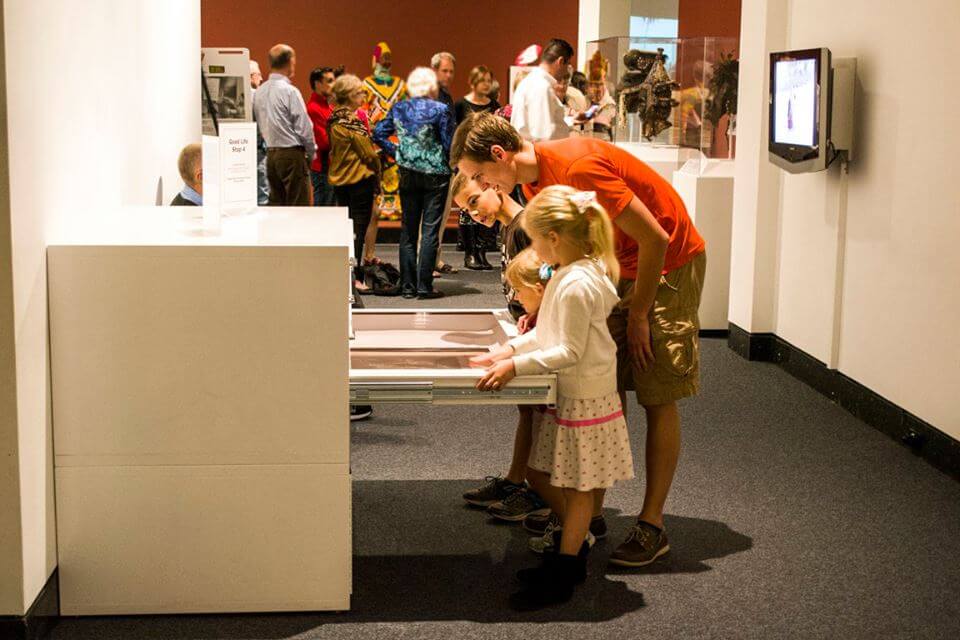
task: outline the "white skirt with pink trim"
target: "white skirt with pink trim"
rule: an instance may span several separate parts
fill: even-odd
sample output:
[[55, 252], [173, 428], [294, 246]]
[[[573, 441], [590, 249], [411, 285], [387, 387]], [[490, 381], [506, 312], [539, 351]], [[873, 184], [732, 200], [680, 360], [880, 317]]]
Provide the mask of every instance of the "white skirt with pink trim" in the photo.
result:
[[589, 399], [576, 399], [558, 398], [557, 407], [547, 409], [540, 420], [534, 420], [533, 443], [528, 465], [532, 468], [550, 474], [550, 485], [586, 491], [614, 486], [616, 482], [634, 478], [633, 461], [627, 428], [618, 394], [614, 392], [604, 397]]

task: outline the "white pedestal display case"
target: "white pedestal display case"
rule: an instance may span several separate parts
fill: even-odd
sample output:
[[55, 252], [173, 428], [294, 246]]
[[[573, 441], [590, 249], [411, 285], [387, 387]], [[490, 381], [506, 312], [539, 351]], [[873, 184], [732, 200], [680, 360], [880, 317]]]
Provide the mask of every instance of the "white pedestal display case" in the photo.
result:
[[614, 145], [622, 148], [651, 167], [668, 182], [672, 181], [674, 173], [682, 168], [685, 162], [691, 159], [695, 159], [701, 155], [698, 149], [683, 148], [667, 145], [656, 145], [648, 143], [628, 142], [618, 142]]
[[683, 200], [694, 224], [707, 244], [707, 268], [699, 315], [702, 330], [728, 330], [728, 316], [730, 281], [734, 164], [733, 160], [708, 160], [703, 162], [690, 161], [672, 175], [672, 184]]
[[349, 608], [351, 585], [351, 503], [348, 414], [349, 251], [353, 233], [344, 208], [262, 209], [252, 215], [223, 218], [219, 235], [204, 235], [189, 218], [199, 212], [185, 208], [124, 211], [69, 233], [48, 248], [50, 339], [61, 612], [65, 615], [316, 610]]
[[469, 358], [506, 341], [517, 330], [506, 310], [350, 310], [352, 226], [343, 208], [261, 208], [251, 215], [222, 217], [218, 233], [205, 230], [199, 208], [129, 209], [68, 230], [48, 247], [52, 393], [61, 613], [71, 615], [347, 610], [350, 606], [352, 567], [349, 404], [555, 404], [556, 375], [520, 376], [498, 392], [479, 392], [474, 388], [483, 370], [469, 368]]

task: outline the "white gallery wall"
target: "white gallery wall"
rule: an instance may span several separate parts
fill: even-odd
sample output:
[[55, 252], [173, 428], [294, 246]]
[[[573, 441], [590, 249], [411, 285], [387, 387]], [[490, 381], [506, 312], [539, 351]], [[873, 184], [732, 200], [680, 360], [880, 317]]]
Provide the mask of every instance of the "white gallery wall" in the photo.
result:
[[[17, 441], [17, 428], [15, 342], [13, 322], [13, 285], [9, 206], [8, 155], [0, 151], [0, 615], [18, 612], [22, 609], [22, 554], [21, 550], [19, 472]], [[0, 82], [0, 150], [7, 149], [6, 82]], [[0, 10], [0, 70], [4, 65], [3, 28], [3, 12]]]
[[575, 52], [575, 62], [578, 69], [585, 70], [587, 42], [603, 38], [629, 35], [630, 20], [632, 4], [630, 0], [579, 0], [578, 35]]
[[[15, 545], [0, 544], [0, 567], [8, 566], [11, 554], [20, 554], [19, 602], [10, 602], [5, 585], [0, 590], [0, 615], [22, 614], [35, 598], [56, 565], [49, 374], [48, 370], [45, 245], [60, 229], [97, 208], [155, 204], [161, 179], [165, 203], [181, 188], [175, 164], [180, 147], [200, 139], [199, 102], [200, 0], [86, 0], [77, 3], [60, 0], [3, 0], [6, 104], [8, 143], [5, 148], [9, 169], [9, 215], [12, 276], [12, 312], [0, 293], [0, 340], [12, 329], [15, 345], [16, 414], [15, 459], [0, 457], [0, 501], [5, 499], [7, 475], [13, 468], [19, 487], [19, 539]], [[0, 431], [0, 453], [7, 451], [7, 433]], [[15, 359], [3, 357], [0, 366], [9, 367]]]
[[[960, 142], [955, 106], [960, 99], [954, 61], [960, 57], [960, 42], [954, 34], [960, 21], [960, 3], [950, 0], [916, 0], [908, 4], [879, 3], [868, 0], [743, 0], [738, 151], [734, 211], [731, 322], [754, 333], [770, 331], [951, 435], [960, 439], [960, 250], [960, 173], [955, 159]], [[834, 57], [858, 58], [856, 153], [847, 177], [836, 168], [816, 174], [790, 175], [773, 168], [766, 160], [767, 55], [771, 50], [828, 46]]]

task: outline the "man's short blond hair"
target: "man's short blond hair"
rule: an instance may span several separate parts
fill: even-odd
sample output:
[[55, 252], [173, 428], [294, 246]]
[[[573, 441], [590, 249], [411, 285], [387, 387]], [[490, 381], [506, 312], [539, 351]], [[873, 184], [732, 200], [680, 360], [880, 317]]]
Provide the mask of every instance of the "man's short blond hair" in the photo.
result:
[[178, 158], [178, 171], [184, 183], [191, 187], [196, 186], [194, 182], [196, 171], [201, 166], [202, 158], [202, 149], [200, 143], [193, 143], [185, 146], [181, 151]]
[[477, 112], [467, 117], [459, 126], [456, 131], [451, 145], [450, 166], [455, 168], [460, 160], [464, 158], [478, 162], [490, 162], [494, 161], [490, 148], [495, 145], [501, 146], [506, 151], [519, 151], [522, 146], [522, 140], [518, 132], [506, 119], [489, 112]]

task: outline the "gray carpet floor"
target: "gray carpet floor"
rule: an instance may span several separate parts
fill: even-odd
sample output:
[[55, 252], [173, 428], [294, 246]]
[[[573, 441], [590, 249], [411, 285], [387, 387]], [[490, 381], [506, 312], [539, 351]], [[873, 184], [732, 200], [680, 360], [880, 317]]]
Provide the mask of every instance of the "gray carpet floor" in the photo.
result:
[[[746, 362], [727, 348], [725, 340], [703, 340], [701, 396], [682, 403], [684, 448], [666, 520], [673, 553], [645, 570], [625, 571], [608, 569], [605, 561], [641, 506], [644, 424], [635, 403], [628, 408], [638, 478], [609, 491], [607, 505], [611, 537], [597, 546], [590, 560], [591, 576], [569, 604], [532, 615], [512, 613], [506, 603], [516, 569], [534, 563], [521, 527], [493, 522], [482, 512], [465, 507], [458, 496], [486, 476], [506, 471], [517, 412], [512, 408], [378, 406], [372, 420], [351, 425], [355, 553], [353, 610], [342, 614], [135, 617], [62, 619], [51, 636], [58, 639], [193, 639], [543, 638], [960, 638], [960, 485], [771, 364]], [[427, 303], [365, 296], [367, 307], [501, 307], [498, 272], [461, 272], [436, 282], [449, 297]], [[461, 254], [447, 250], [451, 263], [462, 264]], [[383, 248], [383, 257], [396, 261], [395, 249]]]

